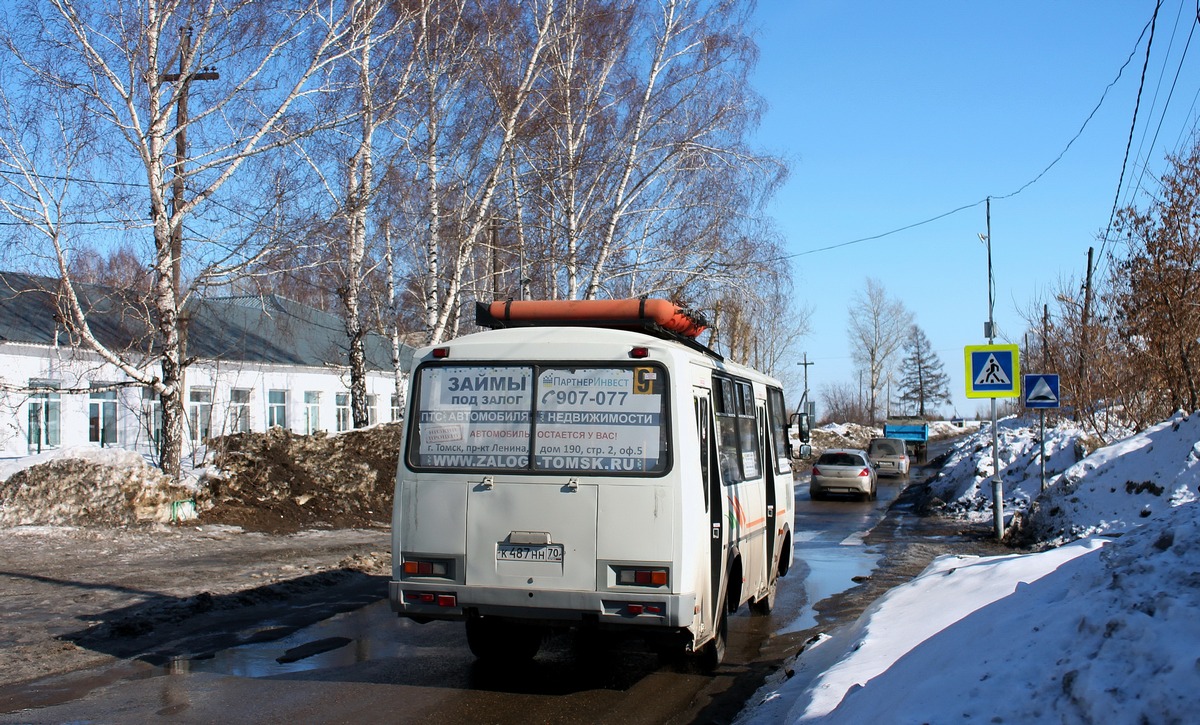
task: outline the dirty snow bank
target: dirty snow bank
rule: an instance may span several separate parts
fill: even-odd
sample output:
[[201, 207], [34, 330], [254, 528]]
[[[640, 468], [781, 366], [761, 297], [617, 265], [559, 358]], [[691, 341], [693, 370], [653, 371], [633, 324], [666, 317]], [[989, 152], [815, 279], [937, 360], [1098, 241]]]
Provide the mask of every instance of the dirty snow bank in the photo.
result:
[[[1004, 484], [1006, 509], [1024, 511], [1033, 499], [1039, 495], [1041, 486], [1041, 449], [1038, 438], [1039, 427], [1036, 419], [1009, 417], [999, 420], [997, 427], [998, 451], [995, 460], [992, 454], [992, 437], [990, 424], [981, 426], [955, 446], [940, 471], [930, 483], [930, 494], [946, 506], [943, 513], [983, 522], [991, 518], [992, 494], [990, 481], [999, 460], [999, 471]], [[1086, 437], [1084, 430], [1071, 420], [1061, 420], [1047, 426], [1045, 446], [1047, 483], [1074, 464]]]
[[870, 439], [882, 435], [881, 429], [852, 423], [840, 424], [830, 423], [815, 429], [811, 431], [810, 437], [815, 457], [828, 448], [842, 448], [865, 449]]
[[1200, 413], [1189, 416], [1178, 414], [1168, 420], [1106, 447], [1101, 448], [1064, 471], [1051, 487], [1035, 501], [1020, 525], [1025, 536], [1042, 542], [1059, 543], [1095, 534], [1125, 533], [1146, 519], [1160, 515], [1178, 506], [1195, 501], [1200, 484]]
[[401, 429], [400, 424], [383, 424], [333, 435], [300, 435], [278, 428], [262, 433], [237, 434], [209, 441], [210, 462], [179, 487], [136, 453], [116, 448], [78, 447], [0, 463], [0, 526], [41, 524], [105, 526], [198, 519], [201, 524], [227, 524], [270, 533], [289, 533], [312, 528], [369, 528], [389, 524]]
[[[3, 464], [0, 473], [0, 526], [85, 524], [105, 526], [123, 526], [149, 522], [167, 523], [174, 519], [194, 517], [194, 489], [176, 484], [158, 469], [148, 465], [139, 454], [119, 449], [74, 448]], [[186, 500], [190, 505], [180, 506]]]
[[1192, 721], [1200, 705], [1200, 689], [1196, 688], [1196, 642], [1200, 641], [1200, 620], [1194, 616], [1200, 596], [1200, 505], [1183, 505], [1103, 548], [1094, 538], [1038, 554], [974, 559], [947, 557], [936, 560], [920, 577], [880, 598], [851, 630], [817, 644], [796, 663], [796, 676], [765, 696], [766, 703], [743, 714], [739, 722], [1033, 722], [1180, 723]]
[[[1035, 434], [1029, 425], [1014, 419], [1002, 420], [1000, 461], [1007, 489], [1032, 506], [1023, 524], [1059, 546], [1040, 553], [981, 558], [940, 558], [915, 580], [892, 590], [869, 608], [851, 628], [820, 639], [792, 662], [790, 679], [776, 678], [739, 718], [739, 723], [812, 722], [1028, 722], [1185, 723], [1200, 709], [1200, 689], [1195, 688], [1200, 621], [1194, 614], [1200, 603], [1200, 414], [1178, 416], [1096, 451], [1077, 463], [1070, 463], [1081, 431], [1068, 423], [1047, 432], [1048, 468], [1056, 474], [1049, 490], [1039, 497]], [[933, 484], [966, 515], [993, 463], [974, 436], [961, 444], [951, 457], [946, 474]], [[1063, 545], [1068, 539], [1100, 533], [1121, 537], [1094, 536]]]

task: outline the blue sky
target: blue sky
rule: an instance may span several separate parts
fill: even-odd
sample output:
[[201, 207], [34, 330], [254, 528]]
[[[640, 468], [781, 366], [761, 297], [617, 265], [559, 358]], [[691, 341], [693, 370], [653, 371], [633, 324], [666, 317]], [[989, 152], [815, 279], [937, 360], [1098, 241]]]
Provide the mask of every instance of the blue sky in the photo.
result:
[[[754, 16], [760, 57], [752, 82], [770, 105], [756, 137], [759, 148], [789, 160], [791, 175], [769, 209], [789, 251], [797, 303], [812, 308], [811, 330], [795, 353], [809, 355], [809, 386], [818, 400], [822, 385], [858, 382], [846, 332], [850, 300], [874, 276], [916, 316], [950, 375], [955, 411], [967, 417], [986, 409], [987, 401], [965, 398], [963, 347], [982, 343], [988, 303], [986, 249], [977, 236], [987, 230], [984, 199], [991, 197], [991, 232], [999, 342], [1020, 343], [1027, 328], [1020, 311], [1036, 308], [1062, 284], [1083, 282], [1089, 245], [1099, 251], [1117, 193], [1150, 33], [1139, 39], [1154, 12], [1154, 1], [880, 2], [761, 0]], [[1145, 203], [1145, 191], [1165, 166], [1164, 156], [1190, 144], [1200, 88], [1200, 31], [1183, 54], [1197, 12], [1195, 3], [1165, 0], [1159, 14], [1119, 203]], [[968, 205], [968, 209], [877, 239], [855, 242], [929, 220]], [[1088, 118], [1127, 59], [1129, 63], [1089, 122]]]

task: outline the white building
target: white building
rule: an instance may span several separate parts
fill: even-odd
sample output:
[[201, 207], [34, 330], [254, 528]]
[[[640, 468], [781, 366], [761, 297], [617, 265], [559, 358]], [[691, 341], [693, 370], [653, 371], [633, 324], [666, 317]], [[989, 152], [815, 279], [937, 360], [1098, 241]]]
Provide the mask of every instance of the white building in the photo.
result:
[[[352, 426], [346, 334], [338, 317], [276, 296], [203, 299], [186, 306], [187, 356], [184, 391], [186, 452], [195, 452], [205, 439], [237, 431], [261, 431], [277, 425], [299, 433], [348, 430]], [[130, 385], [130, 378], [73, 339], [62, 323], [55, 278], [0, 272], [0, 458], [22, 457], [58, 447], [117, 446], [155, 456], [162, 412], [156, 395], [148, 388]], [[153, 333], [146, 328], [147, 315], [137, 296], [91, 286], [82, 292], [91, 328], [100, 341], [146, 369], [157, 369]], [[366, 341], [369, 422], [399, 420], [404, 402], [397, 397], [389, 341], [371, 334]], [[401, 345], [402, 370], [408, 364], [413, 348]]]

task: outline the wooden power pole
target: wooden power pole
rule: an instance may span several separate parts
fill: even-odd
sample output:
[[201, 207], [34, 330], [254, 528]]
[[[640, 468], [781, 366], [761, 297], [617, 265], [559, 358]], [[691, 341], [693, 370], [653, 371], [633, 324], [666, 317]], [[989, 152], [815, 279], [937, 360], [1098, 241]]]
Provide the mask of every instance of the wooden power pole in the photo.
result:
[[204, 67], [190, 73], [186, 72], [192, 60], [191, 40], [192, 28], [186, 25], [181, 31], [179, 54], [179, 72], [162, 74], [160, 81], [180, 83], [176, 96], [176, 149], [173, 167], [172, 198], [172, 216], [176, 221], [171, 231], [172, 277], [177, 305], [181, 298], [182, 224], [177, 217], [184, 203], [185, 182], [184, 165], [187, 155], [186, 129], [188, 114], [188, 98], [190, 83], [194, 81], [215, 80], [220, 78], [214, 67]]

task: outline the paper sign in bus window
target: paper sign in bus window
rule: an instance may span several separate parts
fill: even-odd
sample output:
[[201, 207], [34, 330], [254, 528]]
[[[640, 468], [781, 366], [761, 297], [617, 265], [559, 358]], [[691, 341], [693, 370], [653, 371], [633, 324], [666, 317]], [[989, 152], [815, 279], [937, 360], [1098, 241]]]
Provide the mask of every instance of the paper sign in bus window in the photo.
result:
[[528, 468], [528, 461], [532, 398], [532, 368], [525, 366], [448, 366], [427, 368], [422, 371], [418, 428], [417, 464], [423, 466], [449, 467]]
[[621, 473], [659, 471], [665, 463], [663, 425], [663, 401], [657, 368], [647, 366], [635, 368], [551, 368], [540, 371], [537, 383], [537, 421], [533, 453], [535, 468], [541, 470], [580, 470]]

